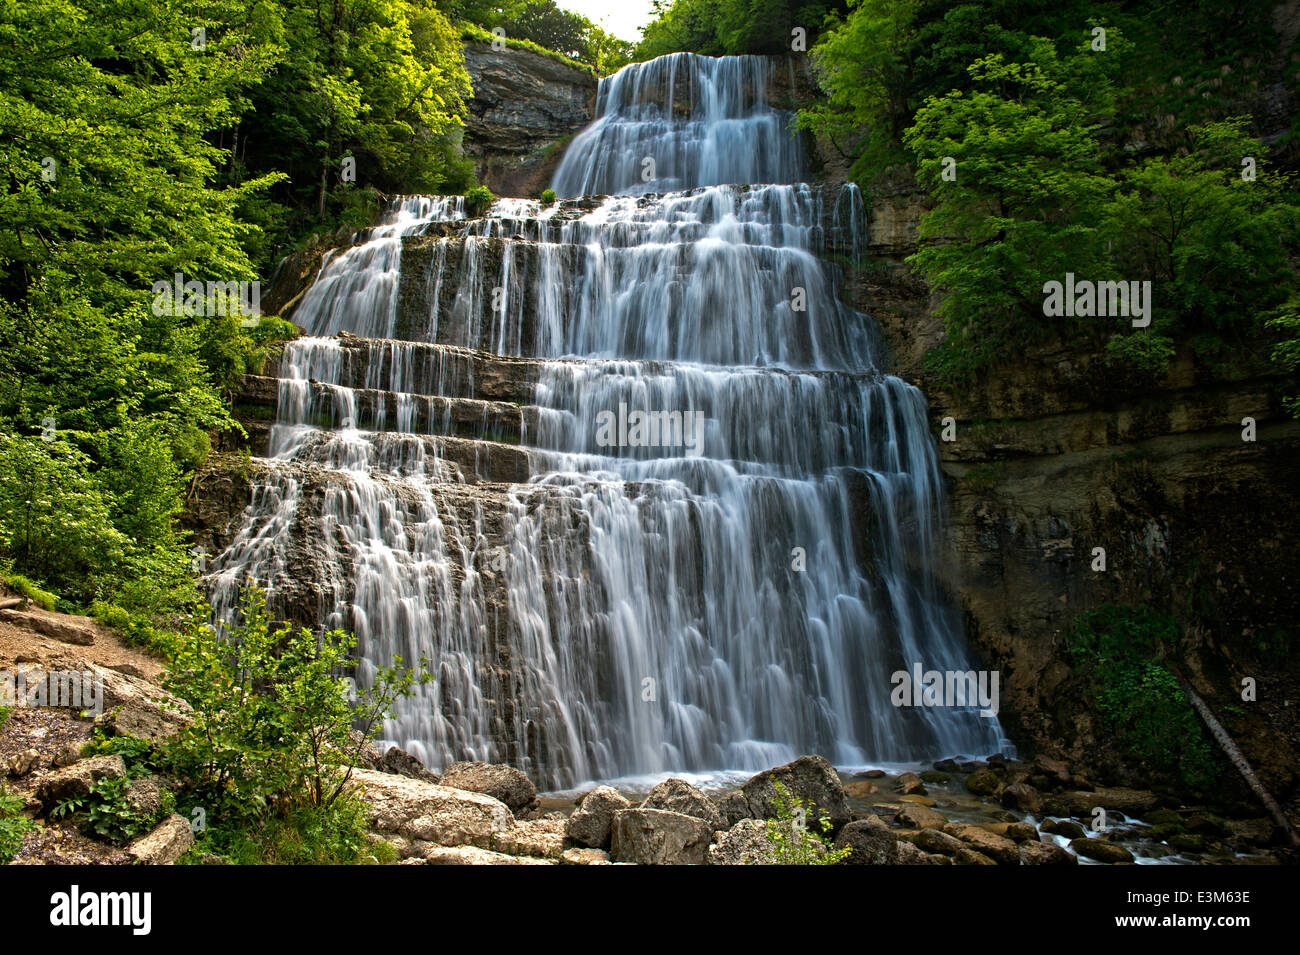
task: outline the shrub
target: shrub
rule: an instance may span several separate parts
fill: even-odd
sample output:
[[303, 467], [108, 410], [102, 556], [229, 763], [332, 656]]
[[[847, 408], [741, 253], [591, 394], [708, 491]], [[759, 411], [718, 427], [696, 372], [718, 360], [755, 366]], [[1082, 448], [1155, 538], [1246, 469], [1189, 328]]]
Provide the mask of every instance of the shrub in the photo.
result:
[[75, 818], [86, 835], [121, 845], [152, 830], [162, 816], [171, 810], [166, 804], [158, 813], [143, 813], [132, 804], [128, 796], [129, 779], [125, 777], [103, 778], [92, 787], [88, 796], [68, 798], [59, 803], [50, 814], [54, 819]]
[[469, 189], [466, 193], [466, 210], [468, 215], [475, 217], [483, 215], [495, 200], [495, 196], [487, 186], [478, 185]]
[[828, 816], [817, 811], [810, 801], [791, 796], [787, 789], [779, 780], [773, 779], [776, 794], [773, 800], [778, 816], [767, 821], [767, 837], [773, 848], [773, 865], [831, 865], [841, 863], [851, 852], [851, 848], [835, 849], [830, 840], [831, 821]]
[[0, 784], [0, 865], [8, 864], [15, 856], [19, 850], [25, 833], [35, 827], [35, 823], [20, 814], [25, 802], [21, 797], [8, 791]]
[[555, 190], [550, 188], [547, 188], [542, 192], [541, 201], [544, 205], [550, 205], [556, 202], [557, 196]]

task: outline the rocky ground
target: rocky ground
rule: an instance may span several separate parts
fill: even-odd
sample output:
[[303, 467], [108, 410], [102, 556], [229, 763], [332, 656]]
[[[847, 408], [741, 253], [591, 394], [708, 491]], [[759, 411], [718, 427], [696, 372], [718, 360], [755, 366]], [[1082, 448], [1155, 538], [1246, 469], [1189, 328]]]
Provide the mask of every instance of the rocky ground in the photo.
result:
[[[437, 775], [396, 747], [383, 754], [370, 746], [351, 783], [370, 806], [373, 837], [393, 845], [403, 864], [475, 865], [616, 864], [761, 864], [775, 861], [766, 821], [775, 816], [776, 781], [828, 819], [835, 846], [850, 849], [846, 864], [978, 865], [1170, 862], [1270, 863], [1279, 859], [1275, 826], [1265, 817], [1227, 821], [1200, 807], [1180, 806], [1149, 791], [1095, 786], [1063, 763], [1046, 757], [1023, 763], [997, 756], [971, 763], [945, 760], [922, 772], [840, 774], [820, 756], [809, 756], [708, 792], [674, 777], [639, 792], [600, 786], [575, 796], [542, 795], [517, 768], [481, 763], [456, 763]], [[95, 725], [107, 733], [164, 741], [185, 721], [186, 704], [170, 698], [158, 685], [162, 666], [94, 621], [23, 607], [0, 611], [0, 673], [65, 671], [92, 674], [103, 687], [100, 715], [69, 706], [15, 705], [0, 731], [0, 763], [6, 787], [24, 796], [27, 814], [39, 824], [27, 834], [14, 864], [168, 864], [178, 861], [194, 841], [188, 821], [175, 814], [121, 849], [83, 835], [72, 823], [49, 818], [53, 806], [104, 779], [127, 775], [121, 757], [81, 755]], [[156, 808], [169, 781], [153, 777], [127, 781], [131, 801]]]

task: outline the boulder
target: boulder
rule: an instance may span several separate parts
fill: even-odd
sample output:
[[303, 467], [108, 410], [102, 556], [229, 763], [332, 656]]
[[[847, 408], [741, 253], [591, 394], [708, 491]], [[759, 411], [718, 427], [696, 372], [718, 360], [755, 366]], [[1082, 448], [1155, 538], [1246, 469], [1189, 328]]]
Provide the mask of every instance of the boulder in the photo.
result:
[[[418, 758], [395, 746], [391, 746], [380, 759], [377, 767], [379, 771], [434, 783], [441, 782], [440, 777], [426, 768]], [[468, 787], [458, 786], [463, 789]]]
[[968, 847], [963, 847], [953, 856], [955, 864], [965, 865], [996, 866], [998, 863], [989, 857]]
[[82, 760], [70, 766], [42, 776], [37, 780], [34, 795], [47, 810], [53, 810], [59, 802], [67, 798], [88, 796], [93, 786], [104, 779], [126, 777], [126, 768], [121, 756], [111, 755]]
[[1042, 801], [1038, 791], [1026, 782], [1016, 782], [1006, 788], [1001, 795], [1001, 802], [1004, 807], [1010, 808], [1029, 813], [1037, 813], [1042, 811]]
[[1025, 841], [1020, 844], [1020, 854], [1022, 863], [1026, 865], [1077, 865], [1077, 859], [1072, 853], [1053, 843], [1036, 841]]
[[1042, 754], [1040, 754], [1033, 761], [1034, 768], [1040, 773], [1060, 785], [1066, 785], [1070, 783], [1071, 776], [1068, 767], [1065, 763]]
[[950, 775], [945, 772], [933, 770], [928, 770], [920, 773], [919, 776], [922, 782], [934, 784], [944, 785], [950, 782]]
[[134, 840], [128, 844], [125, 850], [137, 863], [153, 865], [173, 865], [194, 843], [193, 833], [189, 822], [183, 817], [177, 814], [172, 814], [151, 832]]
[[967, 789], [977, 795], [989, 795], [994, 793], [1000, 785], [1000, 779], [992, 769], [979, 769], [969, 775], [966, 780]]
[[696, 817], [664, 810], [635, 808], [617, 810], [613, 816], [610, 853], [612, 861], [649, 865], [705, 864], [713, 831], [706, 822]]
[[894, 864], [898, 857], [898, 835], [875, 815], [863, 820], [850, 822], [841, 829], [835, 841], [835, 849], [850, 848], [850, 853], [844, 861], [849, 865], [883, 865]]
[[93, 645], [95, 637], [95, 625], [91, 618], [71, 616], [35, 610], [0, 609], [0, 621], [39, 633], [65, 643], [80, 645]]
[[134, 779], [129, 781], [127, 791], [127, 800], [131, 807], [138, 815], [150, 818], [155, 818], [160, 814], [162, 807], [162, 798], [164, 790], [161, 778], [156, 776]]
[[493, 797], [506, 805], [513, 812], [532, 808], [537, 802], [537, 793], [534, 784], [522, 771], [510, 766], [480, 762], [457, 762], [445, 769], [440, 780], [443, 786], [484, 794]]
[[904, 795], [916, 795], [925, 796], [927, 792], [920, 777], [916, 773], [908, 772], [899, 776], [895, 783], [898, 792]]
[[774, 849], [767, 835], [767, 822], [759, 820], [747, 819], [739, 822], [725, 833], [718, 842], [709, 848], [706, 861], [710, 865], [761, 865], [774, 863]]
[[710, 828], [710, 832], [717, 831], [725, 828], [722, 816], [710, 798], [700, 790], [683, 780], [676, 778], [671, 778], [661, 782], [654, 787], [642, 803], [640, 808], [666, 810], [696, 817], [706, 822]]
[[928, 852], [954, 856], [965, 847], [965, 843], [953, 836], [937, 828], [930, 828], [920, 830], [912, 835], [910, 841], [918, 847]]
[[978, 826], [951, 823], [944, 827], [944, 831], [958, 838], [972, 849], [1000, 864], [1018, 865], [1020, 861], [1019, 849], [1012, 840], [988, 831]]
[[1121, 846], [1103, 839], [1085, 837], [1072, 840], [1069, 845], [1076, 854], [1096, 861], [1111, 864], [1132, 862], [1134, 857], [1128, 850]]
[[865, 798], [869, 796], [877, 794], [879, 791], [875, 783], [868, 780], [860, 780], [851, 782], [844, 786], [845, 795], [850, 798]]
[[474, 846], [465, 845], [450, 847], [435, 845], [426, 845], [420, 856], [429, 865], [554, 865], [555, 861], [539, 858], [515, 856]]
[[951, 758], [945, 758], [934, 763], [933, 766], [935, 771], [943, 773], [953, 773], [961, 771], [957, 762]]
[[1085, 828], [1078, 823], [1070, 820], [1053, 820], [1049, 819], [1041, 824], [1041, 831], [1071, 839], [1079, 838], [1085, 835]]
[[895, 821], [909, 828], [918, 829], [926, 829], [931, 828], [942, 829], [948, 820], [940, 813], [924, 806], [913, 804], [905, 804], [895, 816]]
[[752, 817], [760, 819], [773, 818], [778, 814], [775, 801], [777, 794], [775, 783], [779, 781], [785, 788], [788, 799], [805, 801], [813, 806], [808, 818], [821, 814], [829, 817], [833, 833], [850, 820], [850, 812], [844, 790], [838, 775], [828, 761], [820, 756], [804, 756], [790, 763], [756, 775], [746, 782], [742, 788]]
[[41, 758], [39, 750], [33, 748], [29, 748], [13, 755], [6, 761], [6, 771], [10, 777], [21, 777], [31, 772], [38, 767]]
[[367, 803], [371, 827], [382, 833], [390, 833], [410, 839], [446, 846], [470, 845], [489, 850], [495, 838], [515, 825], [513, 815], [504, 803], [488, 795], [371, 770], [353, 770], [351, 784]]
[[560, 861], [565, 864], [584, 865], [605, 865], [610, 864], [609, 854], [603, 850], [588, 848], [571, 848], [561, 852]]
[[191, 708], [188, 703], [170, 694], [148, 681], [107, 668], [91, 666], [84, 668], [94, 672], [97, 681], [102, 679], [102, 712], [96, 716], [95, 723], [107, 736], [131, 736], [159, 744], [169, 741], [191, 720]]
[[609, 786], [600, 786], [585, 795], [567, 821], [566, 832], [567, 837], [583, 846], [594, 848], [609, 848], [614, 813], [631, 807], [631, 802]]
[[82, 744], [74, 742], [70, 742], [61, 747], [53, 759], [53, 766], [56, 768], [64, 768], [73, 764], [81, 759]]
[[538, 819], [519, 822], [494, 838], [493, 849], [512, 855], [530, 856], [554, 859], [560, 859], [564, 850], [565, 838], [565, 819]]
[[736, 790], [724, 795], [717, 803], [719, 814], [723, 822], [723, 827], [727, 829], [732, 828], [741, 821], [746, 819], [751, 818], [748, 803], [743, 792]]

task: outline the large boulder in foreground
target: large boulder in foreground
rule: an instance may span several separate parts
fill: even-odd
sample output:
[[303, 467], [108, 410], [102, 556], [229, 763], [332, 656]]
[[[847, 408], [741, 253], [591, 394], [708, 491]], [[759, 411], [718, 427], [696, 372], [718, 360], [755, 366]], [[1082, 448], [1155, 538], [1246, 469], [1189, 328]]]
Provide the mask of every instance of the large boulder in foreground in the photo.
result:
[[742, 788], [751, 816], [758, 819], [775, 818], [778, 814], [776, 803], [777, 791], [775, 783], [779, 781], [787, 792], [787, 799], [798, 799], [811, 803], [814, 808], [809, 814], [809, 819], [818, 814], [829, 816], [832, 832], [837, 831], [850, 820], [850, 811], [844, 789], [837, 773], [825, 758], [816, 755], [801, 757], [793, 762], [761, 773], [751, 778]]
[[411, 840], [446, 846], [470, 845], [492, 850], [495, 838], [507, 832], [515, 823], [513, 815], [505, 804], [491, 796], [372, 770], [353, 770], [351, 785], [368, 805], [371, 827], [379, 832], [392, 834]]
[[669, 778], [656, 785], [641, 804], [641, 808], [666, 810], [696, 817], [706, 822], [712, 832], [725, 828], [722, 817], [714, 803], [705, 793], [680, 778]]
[[103, 667], [93, 666], [85, 668], [92, 671], [96, 680], [102, 680], [103, 695], [101, 712], [94, 722], [107, 736], [131, 736], [159, 744], [167, 742], [191, 721], [191, 708], [188, 703], [168, 693], [149, 681]]
[[704, 864], [713, 831], [706, 822], [693, 816], [662, 810], [637, 808], [620, 810], [614, 813], [611, 840], [611, 857], [612, 861], [648, 865]]
[[537, 805], [537, 793], [534, 784], [522, 771], [510, 766], [480, 762], [457, 762], [446, 768], [441, 777], [441, 785], [487, 795], [503, 802], [513, 813], [527, 810]]
[[586, 847], [601, 849], [609, 848], [611, 837], [614, 812], [632, 807], [630, 801], [609, 786], [600, 786], [585, 795], [567, 821], [566, 834], [568, 838]]

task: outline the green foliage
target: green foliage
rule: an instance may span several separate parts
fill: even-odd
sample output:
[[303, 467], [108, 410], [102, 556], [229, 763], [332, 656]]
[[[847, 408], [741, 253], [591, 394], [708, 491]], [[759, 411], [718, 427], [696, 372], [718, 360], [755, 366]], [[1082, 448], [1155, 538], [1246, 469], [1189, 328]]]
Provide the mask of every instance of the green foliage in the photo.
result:
[[832, 826], [829, 816], [819, 812], [811, 801], [792, 796], [781, 781], [772, 777], [776, 794], [773, 801], [778, 815], [766, 822], [766, 833], [773, 850], [773, 865], [832, 865], [841, 863], [851, 853], [851, 848], [835, 849], [829, 837]]
[[11, 589], [44, 610], [53, 611], [58, 598], [53, 594], [40, 588], [27, 578], [17, 574], [0, 574], [0, 580]]
[[233, 829], [214, 829], [200, 835], [190, 855], [192, 859], [203, 853], [212, 854], [238, 865], [322, 865], [389, 864], [396, 861], [397, 853], [388, 843], [370, 838], [366, 806], [360, 800], [345, 794], [329, 808], [310, 806], [294, 806], [281, 815], [267, 817]]
[[121, 845], [152, 830], [158, 823], [161, 813], [145, 813], [131, 803], [128, 792], [130, 781], [125, 777], [103, 778], [92, 787], [88, 796], [70, 797], [60, 802], [51, 812], [51, 817], [57, 819], [74, 818], [86, 835]]
[[[1293, 376], [1292, 381], [1294, 387], [1295, 374], [1300, 370], [1300, 299], [1292, 298], [1269, 322], [1269, 326], [1283, 335], [1283, 340], [1276, 345], [1272, 353], [1272, 360], [1280, 365]], [[1285, 405], [1294, 416], [1300, 417], [1300, 394], [1293, 394], [1285, 397]]]
[[128, 778], [142, 778], [154, 775], [162, 771], [165, 766], [165, 761], [150, 741], [130, 736], [105, 736], [100, 728], [96, 727], [90, 741], [83, 746], [82, 757], [109, 756], [116, 755], [121, 757], [127, 769]]
[[547, 188], [542, 192], [541, 201], [544, 205], [552, 205], [556, 200], [557, 196], [555, 190], [550, 188]]
[[1095, 684], [1095, 697], [1106, 725], [1124, 756], [1177, 778], [1184, 785], [1196, 788], [1211, 786], [1222, 776], [1223, 764], [1216, 747], [1164, 659], [1176, 649], [1180, 637], [1177, 623], [1144, 607], [1107, 606], [1077, 617], [1069, 638], [1069, 652], [1076, 668]]
[[496, 198], [488, 187], [481, 185], [477, 185], [465, 192], [467, 214], [473, 217], [485, 214]]
[[19, 850], [26, 832], [35, 827], [34, 823], [21, 814], [24, 804], [23, 798], [17, 794], [8, 792], [0, 783], [0, 865], [8, 864], [15, 856]]
[[[235, 623], [228, 633], [216, 631], [198, 619], [174, 639], [168, 688], [193, 706], [193, 718], [167, 750], [175, 770], [189, 781], [191, 790], [206, 798], [209, 806], [227, 807], [256, 816], [306, 805], [329, 809], [340, 798], [365, 739], [396, 700], [431, 678], [426, 671], [405, 667], [400, 660], [379, 670], [371, 687], [358, 690], [355, 704], [350, 699], [350, 686], [341, 676], [351, 668], [355, 637], [338, 630], [320, 634], [270, 625], [263, 592], [251, 587], [245, 594]], [[360, 737], [352, 734], [354, 724], [362, 731]]]
[[841, 0], [670, 0], [651, 0], [657, 18], [643, 28], [643, 38], [635, 52], [636, 59], [642, 60], [673, 52], [693, 52], [708, 55], [749, 54], [791, 53], [794, 28], [804, 28], [809, 46], [817, 40], [818, 32], [828, 15], [842, 14], [849, 5]]

